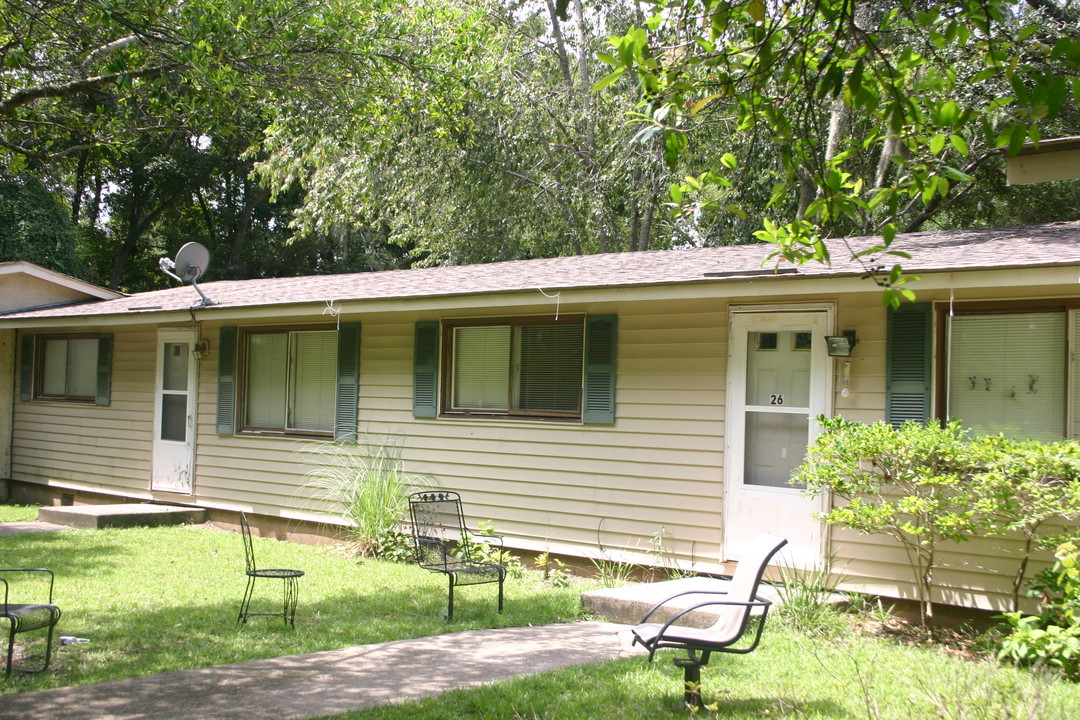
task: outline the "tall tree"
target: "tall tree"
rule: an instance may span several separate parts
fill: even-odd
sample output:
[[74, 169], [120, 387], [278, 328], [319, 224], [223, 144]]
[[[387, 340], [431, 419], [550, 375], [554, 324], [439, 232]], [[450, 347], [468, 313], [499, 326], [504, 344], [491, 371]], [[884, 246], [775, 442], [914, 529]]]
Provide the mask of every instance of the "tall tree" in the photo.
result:
[[[651, 0], [651, 17], [612, 41], [611, 73], [596, 84], [599, 89], [629, 74], [638, 80], [644, 96], [639, 119], [662, 140], [669, 164], [684, 158], [694, 132], [719, 118], [729, 121], [742, 137], [749, 132], [766, 139], [778, 159], [769, 208], [757, 237], [777, 244], [775, 256], [795, 261], [828, 260], [822, 237], [869, 232], [883, 237], [880, 246], [860, 257], [886, 288], [886, 301], [896, 304], [909, 295], [901, 268], [888, 246], [897, 231], [916, 229], [969, 192], [977, 173], [1002, 151], [1015, 152], [1075, 102], [1080, 86], [1080, 25], [1073, 7], [1050, 0], [929, 3], [909, 0], [886, 6], [849, 0], [822, 0], [767, 3], [760, 0]], [[743, 158], [716, 145], [708, 168], [673, 188], [673, 199], [689, 208], [730, 196]], [[569, 17], [572, 0], [559, 0], [562, 13]]]

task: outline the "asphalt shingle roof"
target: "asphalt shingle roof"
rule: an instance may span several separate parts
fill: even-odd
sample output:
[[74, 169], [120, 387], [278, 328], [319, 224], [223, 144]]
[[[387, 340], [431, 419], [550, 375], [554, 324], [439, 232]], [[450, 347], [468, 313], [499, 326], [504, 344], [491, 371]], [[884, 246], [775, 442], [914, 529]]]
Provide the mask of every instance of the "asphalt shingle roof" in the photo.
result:
[[[863, 274], [867, 268], [851, 260], [851, 248], [863, 249], [881, 241], [877, 237], [829, 241], [832, 265], [809, 263], [795, 268], [786, 263], [764, 262], [774, 246], [762, 244], [648, 252], [616, 253], [366, 273], [207, 282], [199, 285], [219, 309], [351, 300], [378, 300], [500, 293], [539, 289], [554, 291], [576, 288], [664, 285], [697, 282], [723, 282], [779, 267], [788, 276], [821, 277]], [[897, 236], [892, 248], [910, 253], [911, 259], [879, 258], [885, 266], [899, 261], [908, 272], [917, 273], [1080, 264], [1080, 221], [1006, 228], [918, 233]], [[116, 299], [9, 314], [4, 318], [34, 318], [162, 312], [188, 309], [200, 299], [190, 287], [180, 286], [164, 290], [139, 293]]]

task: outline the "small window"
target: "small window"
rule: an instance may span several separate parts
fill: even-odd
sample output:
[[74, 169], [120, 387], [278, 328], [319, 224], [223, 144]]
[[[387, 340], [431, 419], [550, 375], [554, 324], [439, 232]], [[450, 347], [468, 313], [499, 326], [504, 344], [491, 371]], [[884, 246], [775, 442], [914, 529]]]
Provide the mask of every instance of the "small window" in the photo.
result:
[[25, 400], [55, 401], [109, 404], [109, 366], [111, 362], [111, 335], [84, 334], [24, 336], [20, 374], [21, 380], [20, 399]]
[[557, 321], [529, 319], [450, 323], [446, 324], [446, 376], [449, 380], [444, 387], [444, 407], [446, 412], [459, 414], [528, 416], [577, 419], [581, 417], [583, 370], [583, 318]]
[[243, 410], [242, 429], [246, 431], [332, 435], [335, 427], [338, 332], [331, 330], [272, 331], [248, 331], [244, 337], [245, 362], [243, 383], [245, 403]]

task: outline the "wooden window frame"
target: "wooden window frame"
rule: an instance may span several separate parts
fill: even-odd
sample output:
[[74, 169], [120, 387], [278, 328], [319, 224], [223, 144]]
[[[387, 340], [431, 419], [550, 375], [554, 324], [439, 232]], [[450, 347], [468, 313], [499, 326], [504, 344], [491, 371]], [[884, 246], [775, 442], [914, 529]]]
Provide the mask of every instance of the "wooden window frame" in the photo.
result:
[[[449, 418], [478, 418], [543, 420], [569, 422], [582, 422], [585, 402], [584, 396], [586, 343], [586, 314], [572, 314], [555, 319], [548, 316], [492, 317], [443, 320], [441, 329], [440, 364], [441, 375], [444, 379], [439, 394], [440, 409], [439, 416]], [[582, 361], [578, 377], [578, 411], [529, 410], [510, 407], [506, 410], [457, 408], [453, 404], [454, 378], [455, 330], [464, 327], [482, 327], [486, 326], [510, 326], [513, 334], [516, 328], [544, 326], [575, 326], [580, 328]], [[513, 397], [513, 373], [511, 372], [509, 397]]]
[[[282, 334], [289, 336], [294, 333], [307, 332], [340, 332], [336, 326], [331, 324], [312, 325], [266, 326], [243, 327], [238, 328], [236, 363], [236, 409], [238, 413], [236, 424], [236, 434], [267, 437], [289, 437], [332, 438], [336, 435], [334, 427], [326, 431], [294, 429], [288, 427], [288, 420], [290, 409], [289, 386], [287, 381], [285, 388], [286, 422], [282, 427], [251, 426], [246, 423], [247, 411], [249, 341], [252, 336]], [[287, 340], [287, 354], [291, 355], [292, 341], [290, 336]], [[291, 368], [287, 365], [287, 375]]]
[[[948, 389], [947, 367], [949, 342], [948, 333], [948, 319], [950, 315], [1011, 315], [1031, 313], [1064, 313], [1067, 321], [1069, 311], [1080, 311], [1080, 298], [1060, 299], [985, 301], [969, 301], [950, 303], [936, 303], [934, 316], [935, 324], [934, 334], [936, 347], [933, 357], [934, 386], [935, 390], [934, 418], [942, 422], [947, 421]], [[1066, 326], [1066, 349], [1061, 361], [1066, 370], [1066, 393], [1062, 402], [1063, 424], [1068, 432], [1068, 423], [1070, 398], [1068, 373], [1069, 353], [1069, 334]], [[1073, 343], [1080, 344], [1080, 338], [1073, 338]]]
[[[97, 333], [60, 333], [56, 334], [40, 334], [33, 337], [33, 383], [32, 400], [37, 402], [57, 403], [97, 404], [98, 393], [87, 395], [49, 394], [44, 393], [45, 375], [45, 346], [47, 342], [59, 340], [95, 340], [94, 364], [97, 368], [101, 335]], [[64, 360], [66, 373], [70, 356]]]

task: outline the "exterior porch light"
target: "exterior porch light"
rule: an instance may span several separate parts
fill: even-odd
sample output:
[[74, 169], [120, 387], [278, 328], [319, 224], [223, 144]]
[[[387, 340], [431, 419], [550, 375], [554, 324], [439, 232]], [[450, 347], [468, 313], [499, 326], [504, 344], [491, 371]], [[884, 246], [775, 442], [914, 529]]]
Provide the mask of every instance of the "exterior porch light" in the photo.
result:
[[852, 330], [848, 330], [839, 335], [825, 336], [828, 356], [833, 357], [850, 357], [853, 349], [857, 343], [856, 331]]

